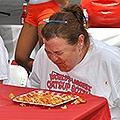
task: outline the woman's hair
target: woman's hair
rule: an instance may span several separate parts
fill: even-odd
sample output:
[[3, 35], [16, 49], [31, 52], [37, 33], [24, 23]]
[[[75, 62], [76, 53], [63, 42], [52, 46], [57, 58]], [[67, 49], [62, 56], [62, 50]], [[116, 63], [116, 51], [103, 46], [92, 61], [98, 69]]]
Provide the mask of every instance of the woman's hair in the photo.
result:
[[85, 27], [87, 24], [85, 17], [82, 10], [80, 6], [76, 4], [70, 4], [66, 7], [65, 7], [59, 11], [55, 13], [51, 16], [49, 20], [56, 20], [63, 21], [67, 21], [67, 24], [57, 23], [48, 23], [44, 26], [42, 30], [42, 34], [43, 38], [45, 38], [48, 42], [49, 40], [50, 39], [56, 37], [60, 37], [64, 39], [66, 39], [68, 44], [74, 45], [78, 43], [78, 38], [80, 34], [83, 34], [85, 36], [84, 43], [86, 46], [88, 41], [89, 43], [89, 37], [88, 32], [87, 32]]

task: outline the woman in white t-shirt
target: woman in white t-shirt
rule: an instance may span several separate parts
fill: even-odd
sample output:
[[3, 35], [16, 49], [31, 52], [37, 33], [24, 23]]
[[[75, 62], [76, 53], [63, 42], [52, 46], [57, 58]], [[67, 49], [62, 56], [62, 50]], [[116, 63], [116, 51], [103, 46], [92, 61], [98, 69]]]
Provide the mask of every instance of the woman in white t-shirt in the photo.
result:
[[2, 38], [0, 35], [0, 84], [9, 84], [10, 82], [10, 74], [8, 60], [8, 53], [6, 47], [5, 48], [4, 43]]
[[116, 47], [110, 46], [100, 41], [94, 40], [91, 35], [89, 35], [86, 29], [86, 23], [85, 17], [79, 5], [70, 4], [65, 8], [50, 17], [50, 20], [46, 20], [46, 24], [42, 30], [42, 34], [44, 42], [44, 44], [38, 52], [35, 60], [33, 66], [33, 68], [28, 81], [28, 86], [46, 89], [56, 90], [69, 91], [73, 93], [77, 93], [92, 94], [104, 97], [108, 100], [111, 111], [112, 118], [115, 120], [120, 120], [120, 48]]

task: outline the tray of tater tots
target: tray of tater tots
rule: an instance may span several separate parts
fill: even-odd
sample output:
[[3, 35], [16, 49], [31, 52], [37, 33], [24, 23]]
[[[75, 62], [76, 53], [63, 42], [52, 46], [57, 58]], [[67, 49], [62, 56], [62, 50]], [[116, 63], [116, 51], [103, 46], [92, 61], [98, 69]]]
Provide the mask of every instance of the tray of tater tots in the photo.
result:
[[32, 91], [28, 93], [20, 95], [15, 97], [14, 95], [14, 98], [12, 100], [15, 102], [27, 103], [37, 105], [41, 105], [45, 106], [54, 107], [59, 105], [64, 104], [73, 100], [77, 100], [72, 103], [73, 104], [77, 104], [78, 102], [80, 103], [84, 103], [87, 101], [85, 100], [84, 100], [78, 96], [77, 95], [69, 94], [54, 92], [49, 91], [45, 90], [34, 90], [36, 91]]

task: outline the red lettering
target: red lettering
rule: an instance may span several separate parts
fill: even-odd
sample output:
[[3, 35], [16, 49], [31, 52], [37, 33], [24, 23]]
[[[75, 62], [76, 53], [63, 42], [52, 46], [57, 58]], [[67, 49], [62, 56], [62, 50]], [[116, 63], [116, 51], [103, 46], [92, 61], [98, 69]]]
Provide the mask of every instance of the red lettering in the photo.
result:
[[86, 91], [78, 86], [77, 87], [74, 85], [72, 85], [71, 92], [74, 93], [79, 93], [90, 94], [88, 93], [90, 92]]
[[59, 74], [58, 78], [59, 80], [63, 80], [63, 75]]
[[54, 86], [56, 90], [57, 88], [58, 81], [55, 81], [55, 85]]
[[59, 87], [57, 88], [61, 89], [63, 86], [62, 81], [59, 82]]
[[91, 90], [92, 87], [85, 83], [81, 82], [80, 81], [78, 85], [88, 91], [92, 91]]
[[75, 81], [72, 81], [73, 84], [76, 84], [76, 79], [73, 80]]
[[82, 83], [81, 87], [85, 89], [86, 89], [85, 86], [87, 84], [83, 83]]
[[89, 92], [87, 91], [86, 91], [81, 88], [79, 88], [80, 93], [88, 94], [87, 93]]
[[74, 93], [75, 91], [75, 85], [72, 85], [71, 92]]
[[79, 82], [81, 81], [77, 80], [76, 81], [76, 85], [79, 85]]
[[64, 80], [64, 75], [61, 75], [61, 80]]
[[58, 80], [61, 80], [61, 75], [58, 75]]
[[55, 80], [58, 80], [59, 75], [58, 74], [55, 76]]
[[81, 80], [79, 83], [79, 85], [80, 87], [83, 83]]
[[47, 81], [47, 86], [50, 90], [51, 88], [51, 81]]
[[66, 82], [68, 78], [68, 77], [66, 74], [64, 78], [65, 80]]
[[73, 82], [73, 78], [70, 78], [69, 76], [68, 80], [69, 78], [68, 82], [72, 82], [71, 81]]
[[62, 85], [63, 89], [64, 91], [66, 87], [66, 86], [65, 82], [63, 82], [63, 87]]
[[87, 89], [90, 93], [91, 92], [91, 88], [93, 88], [87, 84], [86, 85], [86, 89], [87, 87], [86, 91]]
[[75, 89], [75, 93], [78, 93], [79, 89], [79, 87], [76, 87]]
[[66, 83], [66, 92], [70, 87], [70, 83]]
[[54, 85], [55, 85], [53, 80], [51, 83], [51, 89], [52, 87], [55, 88]]
[[50, 80], [54, 80], [55, 79], [55, 75], [54, 74], [50, 74]]

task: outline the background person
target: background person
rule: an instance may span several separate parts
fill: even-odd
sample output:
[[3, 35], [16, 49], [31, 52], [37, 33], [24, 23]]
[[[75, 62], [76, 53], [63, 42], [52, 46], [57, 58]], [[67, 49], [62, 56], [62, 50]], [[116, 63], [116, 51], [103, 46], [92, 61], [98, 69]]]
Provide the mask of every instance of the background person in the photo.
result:
[[[43, 43], [43, 41], [41, 37], [41, 30], [44, 24], [43, 18], [44, 19], [49, 19], [50, 16], [56, 11], [60, 10], [60, 8], [58, 4], [59, 3], [64, 6], [68, 4], [69, 0], [37, 0], [27, 0], [25, 1], [29, 2], [29, 9], [27, 17], [24, 25], [21, 31], [20, 35], [18, 39], [15, 55], [15, 59], [18, 64], [24, 67], [29, 71], [31, 71], [33, 62], [33, 59], [31, 58], [30, 57], [32, 51], [35, 47], [39, 38], [39, 45], [41, 46]], [[38, 34], [39, 32], [39, 36]]]
[[0, 35], [0, 84], [7, 84], [11, 82], [10, 77], [10, 73], [8, 59], [9, 61], [8, 57], [8, 53], [3, 41], [2, 37]]
[[86, 31], [84, 17], [82, 10], [79, 5], [75, 4], [71, 4], [64, 8], [59, 12], [57, 12], [50, 17], [50, 21], [46, 24], [42, 30], [42, 34], [44, 42], [44, 44], [38, 52], [36, 58], [34, 62], [32, 71], [29, 77], [28, 84], [29, 87], [34, 87], [46, 89], [56, 90], [69, 91], [73, 93], [77, 93], [92, 94], [105, 97], [108, 101], [111, 109], [112, 118], [116, 120], [120, 120], [120, 63], [120, 48], [116, 47], [110, 46], [98, 40], [94, 40], [90, 34]]

